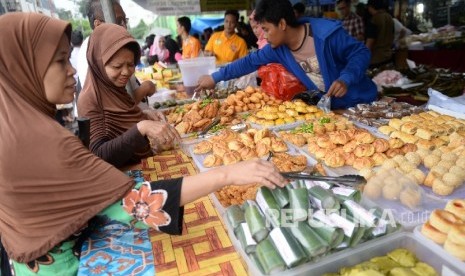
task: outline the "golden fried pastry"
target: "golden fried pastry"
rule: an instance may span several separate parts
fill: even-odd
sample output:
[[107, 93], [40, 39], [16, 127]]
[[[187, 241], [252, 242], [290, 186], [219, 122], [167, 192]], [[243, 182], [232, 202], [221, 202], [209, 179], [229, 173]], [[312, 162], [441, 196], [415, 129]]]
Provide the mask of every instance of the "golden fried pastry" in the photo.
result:
[[214, 154], [221, 157], [224, 156], [225, 153], [229, 151], [229, 150], [227, 146], [226, 142], [222, 141], [218, 141], [213, 143], [212, 148], [213, 154]]
[[206, 140], [195, 145], [193, 151], [194, 154], [204, 154], [209, 153], [212, 149], [212, 143]]
[[292, 163], [296, 164], [297, 165], [304, 165], [306, 166], [308, 161], [306, 156], [304, 155], [294, 155], [296, 156], [292, 156], [291, 159]]
[[242, 160], [248, 160], [253, 159], [258, 157], [256, 152], [255, 151], [255, 150], [249, 147], [244, 147], [238, 151], [240, 155]]
[[388, 124], [390, 126], [397, 130], [400, 130], [402, 125], [404, 124], [404, 121], [401, 120], [397, 118], [394, 118], [390, 120]]
[[323, 125], [325, 128], [327, 132], [331, 132], [335, 130], [336, 130], [336, 125], [332, 122], [327, 123], [323, 124]]
[[368, 157], [359, 157], [354, 160], [353, 167], [358, 170], [360, 170], [364, 168], [372, 168], [375, 164], [374, 160], [372, 158]]
[[421, 158], [422, 162], [423, 161], [425, 157], [431, 154], [431, 151], [426, 149], [420, 148], [418, 148], [416, 152]]
[[231, 151], [226, 153], [225, 154], [223, 157], [223, 161], [224, 165], [227, 165], [236, 163], [240, 161], [241, 161], [241, 156], [239, 152], [235, 151]]
[[414, 178], [416, 183], [418, 184], [422, 184], [425, 180], [426, 177], [424, 173], [419, 169], [415, 169], [410, 172], [409, 172], [408, 176], [410, 176]]
[[378, 138], [374, 140], [372, 144], [374, 146], [375, 150], [375, 152], [380, 153], [387, 151], [390, 147], [389, 142], [387, 140], [379, 138]]
[[326, 128], [323, 126], [319, 124], [314, 124], [313, 129], [314, 133], [318, 135], [325, 134], [326, 132]]
[[344, 145], [348, 143], [350, 139], [349, 134], [348, 136], [347, 132], [341, 131], [335, 131], [337, 132], [333, 132], [329, 135], [330, 139], [331, 142], [337, 145]]
[[439, 177], [442, 177], [439, 175], [437, 175], [437, 173], [430, 171], [427, 175], [423, 183], [424, 185], [428, 187], [432, 187], [435, 180]]
[[401, 163], [399, 163], [399, 167], [402, 172], [406, 174], [407, 174], [416, 169], [417, 167], [411, 163], [407, 161]]
[[345, 160], [343, 156], [342, 155], [337, 153], [331, 152], [325, 158], [325, 164], [330, 167], [341, 167], [345, 165]]
[[399, 140], [401, 136], [405, 134], [404, 133], [400, 131], [396, 130], [397, 131], [393, 131], [390, 135], [389, 134], [390, 138], [399, 138]]
[[438, 138], [434, 138], [430, 141], [437, 147], [440, 147], [446, 144], [446, 143], [447, 142], [442, 139]]
[[375, 172], [370, 168], [365, 168], [359, 171], [359, 175], [363, 176], [364, 178], [368, 180], [375, 175]]
[[456, 165], [464, 169], [465, 169], [465, 158], [462, 157], [460, 158], [456, 161]]
[[405, 143], [416, 143], [419, 139], [419, 138], [413, 135], [404, 133], [402, 132], [399, 136], [398, 138], [400, 139]]
[[256, 144], [263, 143], [261, 144], [266, 144], [266, 145], [271, 147], [272, 143], [271, 137], [263, 137], [265, 138], [260, 139], [262, 140], [256, 141]]
[[420, 156], [417, 152], [409, 152], [405, 154], [405, 157], [408, 161], [416, 166], [418, 166], [420, 165], [422, 160]]
[[220, 133], [217, 137], [217, 139], [223, 141], [227, 142], [233, 140], [237, 138], [237, 133], [229, 129], [225, 129], [220, 132]]
[[354, 138], [357, 143], [362, 144], [369, 144], [373, 143], [376, 138], [370, 133], [365, 131], [357, 134], [356, 134]]
[[222, 165], [222, 158], [214, 154], [207, 155], [203, 162], [204, 167], [208, 168], [215, 167]]
[[270, 136], [270, 132], [269, 129], [265, 128], [262, 129], [257, 131], [254, 135], [254, 139], [255, 143], [256, 143], [266, 137], [268, 137]]
[[385, 125], [378, 128], [378, 130], [383, 134], [388, 136], [394, 131], [396, 130], [392, 127], [387, 125]]
[[322, 136], [324, 137], [318, 137], [316, 141], [319, 147], [327, 149], [333, 149], [337, 147], [335, 144], [330, 141], [329, 137]]
[[420, 205], [422, 199], [420, 191], [416, 189], [412, 188], [406, 188], [401, 192], [399, 197], [402, 204], [410, 208], [411, 209], [413, 209], [419, 205]]
[[[453, 199], [455, 200], [450, 200], [446, 205], [445, 210], [451, 212], [463, 221], [465, 222], [465, 199]], [[465, 243], [465, 238], [464, 241]]]
[[268, 155], [271, 149], [269, 145], [262, 143], [258, 143], [255, 149], [258, 156], [258, 157], [262, 157]]
[[406, 145], [405, 143], [403, 147], [402, 145], [401, 151], [402, 150], [404, 154], [411, 152], [415, 152], [418, 149], [416, 145], [411, 143], [406, 143]]
[[405, 144], [401, 139], [397, 138], [392, 138], [390, 139], [389, 140], [389, 144], [391, 149], [398, 149], [400, 148]]
[[449, 172], [446, 172], [442, 177], [443, 182], [445, 185], [457, 187], [461, 184], [462, 184], [463, 180], [457, 175]]
[[316, 151], [320, 149], [320, 148], [316, 142], [310, 142], [312, 143], [308, 143], [307, 148], [310, 153], [315, 154]]
[[430, 130], [422, 128], [418, 128], [415, 134], [418, 137], [427, 140], [429, 140], [433, 138], [433, 134]]
[[379, 166], [383, 164], [388, 157], [384, 153], [376, 152], [378, 153], [374, 153], [373, 156], [371, 156], [375, 163], [375, 166]]
[[386, 159], [382, 165], [382, 169], [387, 170], [391, 169], [396, 168], [398, 167], [398, 163], [392, 159]]
[[239, 135], [239, 139], [244, 145], [248, 147], [255, 148], [255, 144], [254, 140], [249, 134], [245, 133], [240, 133]]
[[441, 177], [446, 173], [447, 173], [449, 169], [442, 166], [436, 165], [437, 166], [433, 166], [430, 171], [436, 173], [436, 174], [439, 178], [440, 175]]
[[436, 145], [432, 142], [428, 140], [423, 139], [419, 139], [417, 143], [415, 144], [421, 149], [425, 149], [430, 151], [435, 149], [436, 147]]
[[418, 128], [416, 124], [412, 122], [407, 122], [402, 125], [400, 130], [405, 133], [410, 134], [415, 134]]
[[400, 155], [397, 155], [391, 158], [393, 159], [393, 160], [399, 164], [406, 162], [408, 162], [408, 161], [402, 154], [398, 154]]
[[443, 183], [441, 179], [436, 178], [433, 182], [432, 187], [433, 192], [439, 195], [446, 196], [446, 195], [450, 195], [454, 190], [454, 186], [448, 186]]
[[354, 153], [350, 152], [351, 153], [345, 153], [345, 152], [341, 155], [343, 155], [345, 161], [345, 165], [353, 166], [353, 164], [356, 158], [357, 158]]
[[449, 169], [449, 172], [454, 174], [461, 178], [463, 180], [465, 180], [465, 170], [462, 168], [458, 166], [455, 165]]
[[241, 142], [237, 140], [232, 140], [230, 141], [229, 141], [227, 145], [230, 150], [238, 151], [246, 146]]
[[430, 169], [438, 164], [441, 159], [439, 156], [432, 154], [427, 156], [426, 156], [423, 161], [425, 167]]
[[271, 148], [273, 152], [284, 152], [288, 151], [288, 148], [286, 143], [280, 139], [273, 137], [271, 140]]
[[441, 159], [444, 160], [450, 161], [454, 162], [457, 161], [458, 157], [457, 154], [456, 154], [452, 152], [448, 152], [450, 153], [446, 153], [442, 154]]
[[302, 134], [291, 134], [293, 135], [289, 135], [287, 140], [291, 143], [299, 147], [305, 146], [304, 145], [308, 142]]
[[330, 150], [323, 148], [318, 148], [317, 150], [316, 148], [315, 154], [314, 152], [316, 158], [319, 159], [324, 159], [329, 152], [331, 152]]
[[403, 154], [402, 150], [399, 148], [393, 149], [395, 148], [391, 148], [385, 152], [386, 156], [390, 158], [392, 158], [396, 156], [396, 155], [400, 155]]
[[448, 211], [439, 209], [435, 209], [431, 214], [429, 220], [431, 225], [440, 231], [444, 233], [449, 233], [456, 223], [463, 223], [460, 219], [459, 217]]
[[175, 128], [180, 135], [185, 134], [190, 132], [192, 128], [192, 123], [190, 122], [183, 121], [176, 125]]
[[426, 237], [430, 239], [436, 243], [440, 244], [444, 244], [447, 238], [447, 234], [440, 231], [434, 227], [430, 224], [430, 223], [428, 219], [423, 225], [421, 229], [421, 233]]
[[440, 162], [436, 164], [439, 166], [445, 167], [448, 170], [455, 165], [455, 162], [450, 161], [446, 160], [440, 160], [442, 161], [438, 161]]
[[[457, 258], [462, 261], [465, 261], [465, 245], [461, 244], [458, 244], [454, 242], [449, 238], [447, 238], [444, 244], [444, 249], [448, 252], [453, 256]], [[461, 234], [463, 236], [465, 235], [462, 231]]]
[[355, 128], [351, 128], [349, 129], [348, 129], [345, 131], [349, 136], [351, 140], [354, 139], [355, 135], [359, 133], [360, 131], [359, 129]]
[[373, 144], [359, 144], [355, 149], [353, 153], [358, 157], [368, 157], [372, 156], [375, 152], [375, 146], [374, 148]]
[[343, 151], [347, 153], [353, 152], [358, 145], [356, 141], [354, 140], [353, 140], [349, 142], [343, 146]]

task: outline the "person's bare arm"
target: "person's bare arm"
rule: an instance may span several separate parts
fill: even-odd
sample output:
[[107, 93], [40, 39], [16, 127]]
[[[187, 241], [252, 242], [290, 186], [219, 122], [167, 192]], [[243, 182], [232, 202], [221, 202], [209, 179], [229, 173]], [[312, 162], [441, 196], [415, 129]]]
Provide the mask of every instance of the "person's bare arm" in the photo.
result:
[[142, 82], [140, 86], [134, 90], [134, 100], [137, 104], [140, 103], [143, 98], [150, 96], [154, 94], [156, 90], [156, 88], [155, 84], [151, 81], [144, 81], [146, 82]]
[[201, 197], [209, 194], [220, 189], [225, 186], [230, 185], [244, 185], [258, 183], [273, 189], [277, 186], [282, 187], [288, 183], [279, 173], [276, 167], [270, 162], [259, 159], [255, 159], [217, 168], [206, 172], [191, 176], [185, 177], [182, 185], [180, 205], [183, 206], [188, 203], [192, 202]]

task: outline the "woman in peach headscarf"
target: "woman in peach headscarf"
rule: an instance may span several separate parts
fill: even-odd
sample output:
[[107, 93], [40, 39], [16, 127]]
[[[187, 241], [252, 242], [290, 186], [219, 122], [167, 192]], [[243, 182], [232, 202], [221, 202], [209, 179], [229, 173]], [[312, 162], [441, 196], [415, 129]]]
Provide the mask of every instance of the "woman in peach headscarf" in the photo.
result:
[[[180, 234], [183, 211], [183, 205], [226, 185], [240, 185], [252, 182], [260, 182], [268, 186], [283, 185], [284, 181], [272, 164], [261, 160], [240, 163], [227, 167], [223, 167], [198, 175], [166, 181], [134, 183], [132, 179], [88, 151], [78, 138], [54, 121], [55, 105], [73, 101], [75, 81], [73, 77], [75, 71], [69, 63], [69, 40], [71, 29], [69, 23], [34, 13], [11, 13], [0, 17], [0, 101], [0, 186], [0, 235], [3, 246], [13, 264], [16, 275], [76, 275], [80, 257], [73, 254], [73, 248], [78, 244], [73, 235], [87, 225], [88, 221], [106, 207], [118, 215], [116, 220], [126, 217], [128, 225], [131, 219], [138, 221], [143, 225], [173, 234]], [[111, 212], [106, 210], [106, 215], [111, 216]]]
[[258, 49], [261, 49], [267, 45], [268, 43], [265, 37], [264, 32], [261, 27], [260, 23], [255, 20], [254, 18], [255, 14], [255, 10], [250, 14], [249, 18], [249, 22], [252, 29], [254, 33], [257, 38], [257, 41]]

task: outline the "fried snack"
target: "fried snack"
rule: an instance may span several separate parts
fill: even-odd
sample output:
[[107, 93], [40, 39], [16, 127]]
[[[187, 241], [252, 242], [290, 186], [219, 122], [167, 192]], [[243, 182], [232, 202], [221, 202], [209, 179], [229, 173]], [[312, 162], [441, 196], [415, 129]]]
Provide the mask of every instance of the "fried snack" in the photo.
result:
[[310, 142], [309, 144], [308, 142], [307, 148], [310, 153], [315, 154], [316, 151], [320, 149], [320, 148], [317, 144], [316, 142]]
[[288, 136], [287, 141], [288, 141], [293, 144], [299, 147], [304, 146], [307, 142], [307, 141], [303, 135], [299, 134], [293, 134]]
[[423, 139], [419, 139], [417, 143], [415, 144], [419, 147], [417, 148], [428, 150], [430, 151], [435, 149], [436, 147], [434, 143], [428, 140]]
[[362, 144], [369, 144], [373, 143], [376, 138], [371, 133], [364, 131], [365, 132], [361, 132], [357, 134], [356, 134], [354, 138], [357, 143]]
[[223, 161], [224, 165], [227, 165], [236, 163], [240, 161], [241, 161], [241, 156], [239, 152], [235, 151], [231, 151], [226, 153], [225, 154], [223, 157]]
[[281, 140], [274, 137], [272, 137], [271, 140], [271, 148], [273, 152], [284, 152], [288, 151], [288, 148], [285, 142]]
[[238, 151], [244, 148], [246, 146], [243, 143], [237, 140], [232, 140], [230, 141], [229, 141], [227, 145], [230, 150]]
[[344, 145], [348, 143], [350, 139], [349, 135], [346, 132], [342, 131], [338, 131], [336, 132], [332, 132], [329, 136], [330, 140], [333, 144], [340, 145]]
[[411, 163], [407, 161], [399, 163], [399, 167], [402, 172], [406, 174], [411, 172], [412, 171], [417, 168], [416, 166]]
[[330, 141], [329, 137], [327, 136], [318, 137], [316, 141], [319, 147], [327, 149], [332, 149], [336, 148], [336, 145]]
[[404, 121], [401, 120], [397, 118], [394, 118], [390, 120], [388, 124], [390, 126], [397, 130], [400, 130], [402, 125], [404, 124]]
[[262, 143], [258, 143], [255, 149], [258, 156], [258, 157], [262, 157], [268, 155], [270, 151], [270, 146], [266, 144]]
[[330, 150], [322, 148], [317, 148], [319, 149], [316, 149], [314, 154], [317, 159], [324, 159], [329, 152], [331, 152]]
[[204, 154], [209, 153], [212, 149], [213, 146], [212, 143], [206, 140], [195, 145], [193, 151], [194, 154]]
[[448, 186], [458, 187], [463, 181], [458, 175], [448, 172], [446, 172], [442, 177], [443, 183]]
[[254, 135], [254, 142], [256, 143], [266, 137], [268, 137], [270, 136], [270, 132], [269, 129], [265, 128], [262, 129], [257, 131]]
[[244, 147], [238, 151], [240, 155], [242, 160], [248, 160], [253, 159], [258, 157], [257, 154], [254, 149], [253, 149], [249, 147]]
[[430, 169], [439, 163], [440, 159], [441, 160], [439, 156], [435, 155], [430, 155], [425, 157], [423, 162], [425, 167]]
[[442, 166], [449, 170], [449, 169], [455, 165], [455, 162], [450, 161], [446, 160], [440, 160], [442, 161], [438, 161], [440, 162], [436, 164], [439, 166]]
[[450, 152], [448, 153], [444, 153], [441, 155], [441, 159], [444, 160], [450, 161], [454, 162], [457, 161], [458, 158], [457, 154]]
[[180, 135], [185, 134], [189, 132], [192, 128], [192, 123], [184, 121], [185, 122], [181, 122], [175, 126], [175, 128]]
[[444, 233], [448, 233], [456, 223], [463, 223], [459, 218], [452, 213], [448, 212], [449, 211], [439, 209], [435, 209], [431, 214], [429, 220], [431, 225], [435, 228]]
[[227, 207], [231, 205], [239, 205], [243, 204], [247, 200], [255, 200], [257, 188], [260, 186], [255, 184], [240, 186], [227, 186], [216, 192], [214, 192], [223, 207]]
[[[450, 194], [453, 192], [454, 188], [454, 186], [448, 186], [443, 183], [441, 179], [436, 178], [433, 182], [432, 187], [433, 192], [439, 195], [445, 196]], [[425, 181], [426, 183], [426, 180]]]
[[241, 142], [246, 146], [248, 147], [255, 148], [255, 143], [253, 138], [247, 133], [240, 133], [238, 137]]
[[375, 148], [375, 152], [380, 153], [387, 151], [390, 147], [389, 142], [387, 140], [379, 138], [378, 138], [374, 140], [372, 144]]
[[447, 234], [440, 231], [434, 227], [430, 224], [429, 220], [424, 223], [421, 229], [421, 233], [426, 237], [432, 240], [436, 243], [440, 244], [444, 244], [447, 238]]
[[433, 133], [429, 130], [422, 128], [418, 128], [415, 134], [416, 136], [425, 140], [431, 140], [433, 137]]
[[359, 157], [354, 160], [353, 167], [358, 170], [360, 170], [364, 168], [372, 168], [375, 164], [374, 160], [372, 158], [368, 157]]
[[418, 128], [416, 124], [411, 122], [407, 122], [403, 124], [400, 129], [403, 132], [409, 134], [415, 134]]
[[345, 153], [344, 151], [343, 156], [345, 161], [345, 165], [353, 166], [355, 159], [357, 158], [354, 153], [350, 152], [351, 153]]
[[379, 166], [383, 164], [388, 157], [383, 153], [381, 153], [378, 152], [374, 153], [371, 157], [374, 161], [375, 162], [375, 166]]
[[408, 161], [416, 166], [419, 166], [421, 163], [421, 159], [420, 155], [416, 152], [409, 152], [405, 154], [405, 157]]
[[405, 143], [403, 147], [402, 145], [401, 151], [402, 150], [404, 154], [411, 152], [415, 152], [418, 149], [416, 145], [412, 143], [406, 143], [406, 145]]
[[393, 138], [389, 139], [389, 144], [391, 149], [397, 149], [401, 148], [404, 144], [404, 143], [401, 139], [397, 138]]
[[411, 188], [405, 188], [400, 194], [400, 200], [402, 204], [410, 208], [411, 209], [413, 209], [421, 203], [421, 194], [417, 189]]
[[358, 157], [368, 157], [372, 156], [375, 152], [375, 147], [371, 144], [359, 144], [355, 149], [353, 153]]
[[372, 169], [368, 168], [365, 168], [359, 171], [359, 175], [363, 176], [364, 178], [368, 180], [375, 175], [375, 173]]
[[386, 156], [390, 158], [392, 158], [398, 155], [399, 155], [403, 154], [402, 150], [398, 148], [395, 149], [391, 148], [385, 152]]
[[345, 165], [345, 161], [344, 157], [340, 154], [332, 152], [333, 153], [329, 153], [325, 158], [325, 164], [330, 167], [340, 167]]
[[222, 165], [223, 162], [221, 157], [218, 156], [214, 154], [207, 155], [203, 162], [204, 167], [208, 168], [215, 167]]
[[399, 199], [400, 194], [403, 188], [403, 186], [401, 183], [397, 182], [391, 182], [391, 183], [384, 185], [382, 189], [383, 197], [386, 199], [391, 200], [395, 200]]
[[463, 199], [453, 199], [455, 200], [450, 200], [446, 205], [445, 210], [450, 212], [452, 213], [465, 222], [465, 200]]
[[378, 130], [383, 134], [388, 136], [394, 131], [396, 130], [392, 127], [387, 125], [385, 125], [378, 128]]
[[382, 185], [376, 184], [375, 182], [371, 181], [366, 184], [363, 190], [363, 194], [369, 198], [373, 199], [377, 199], [381, 196], [382, 192]]
[[422, 184], [425, 180], [426, 177], [424, 173], [419, 169], [415, 169], [411, 171], [410, 171], [407, 176], [412, 177], [410, 178], [414, 179], [417, 184]]
[[446, 239], [445, 243], [444, 244], [444, 249], [452, 255], [459, 259], [463, 261], [465, 261], [465, 245], [458, 244], [451, 241], [450, 239]]
[[353, 152], [358, 145], [356, 141], [353, 141], [355, 140], [349, 142], [343, 146], [343, 151], [347, 153], [349, 153]]
[[224, 156], [225, 153], [229, 151], [228, 147], [227, 146], [226, 142], [222, 141], [216, 141], [218, 142], [213, 142], [212, 148], [213, 154], [214, 154], [221, 157]]

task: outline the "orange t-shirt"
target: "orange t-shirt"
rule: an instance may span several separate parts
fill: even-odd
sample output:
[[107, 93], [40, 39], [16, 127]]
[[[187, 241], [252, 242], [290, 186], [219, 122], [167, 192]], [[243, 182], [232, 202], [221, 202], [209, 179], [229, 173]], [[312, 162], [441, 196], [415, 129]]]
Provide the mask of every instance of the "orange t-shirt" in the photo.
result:
[[228, 38], [223, 31], [221, 32], [216, 32], [212, 35], [207, 44], [204, 50], [212, 52], [215, 57], [218, 64], [230, 62], [243, 57], [248, 53], [246, 41], [236, 34], [234, 34]]
[[182, 50], [182, 58], [185, 59], [194, 58], [199, 56], [201, 49], [201, 45], [200, 41], [196, 38], [192, 36], [188, 36], [188, 38], [187, 39], [183, 41]]

